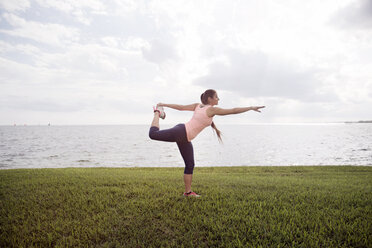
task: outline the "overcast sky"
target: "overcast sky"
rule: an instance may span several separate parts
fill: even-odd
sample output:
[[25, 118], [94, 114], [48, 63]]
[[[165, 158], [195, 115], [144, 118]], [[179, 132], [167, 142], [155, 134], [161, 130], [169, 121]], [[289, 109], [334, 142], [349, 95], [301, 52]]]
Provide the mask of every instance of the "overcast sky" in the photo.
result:
[[[185, 104], [199, 102], [201, 93], [210, 88], [216, 89], [220, 98], [220, 107], [226, 108], [257, 105], [267, 105], [262, 113], [250, 112], [238, 115], [215, 118], [215, 124], [291, 122], [325, 122], [372, 119], [372, 0], [317, 0], [303, 1], [289, 0], [195, 1], [83, 0], [0, 0], [0, 125], [91, 124], [149, 124], [152, 119], [152, 106], [159, 102]], [[169, 124], [187, 122], [193, 113], [167, 109], [167, 119], [162, 123]]]

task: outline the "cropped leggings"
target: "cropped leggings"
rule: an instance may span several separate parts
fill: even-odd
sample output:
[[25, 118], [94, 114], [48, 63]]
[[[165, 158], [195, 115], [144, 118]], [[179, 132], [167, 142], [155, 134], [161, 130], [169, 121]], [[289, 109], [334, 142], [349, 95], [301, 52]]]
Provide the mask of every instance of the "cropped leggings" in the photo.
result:
[[185, 164], [184, 174], [193, 174], [194, 164], [194, 159], [193, 148], [192, 143], [187, 140], [187, 136], [185, 126], [184, 124], [179, 124], [174, 127], [169, 129], [161, 130], [157, 127], [154, 126], [150, 127], [149, 136], [151, 139], [156, 140], [170, 142], [176, 142], [181, 154]]

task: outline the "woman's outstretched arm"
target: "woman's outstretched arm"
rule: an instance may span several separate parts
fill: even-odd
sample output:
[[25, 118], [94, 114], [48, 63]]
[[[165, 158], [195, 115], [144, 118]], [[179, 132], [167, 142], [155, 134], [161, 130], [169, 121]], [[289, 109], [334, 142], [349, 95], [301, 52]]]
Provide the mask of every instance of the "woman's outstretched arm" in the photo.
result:
[[196, 107], [199, 104], [197, 103], [196, 103], [188, 105], [171, 104], [159, 103], [156, 105], [159, 106], [171, 108], [178, 110], [183, 111], [183, 110], [194, 111]]
[[260, 109], [266, 107], [264, 106], [253, 106], [249, 107], [242, 107], [229, 109], [225, 109], [216, 107], [212, 107], [207, 110], [207, 113], [209, 117], [212, 117], [216, 115], [226, 115], [237, 114], [245, 112], [252, 110], [257, 112], [261, 112]]

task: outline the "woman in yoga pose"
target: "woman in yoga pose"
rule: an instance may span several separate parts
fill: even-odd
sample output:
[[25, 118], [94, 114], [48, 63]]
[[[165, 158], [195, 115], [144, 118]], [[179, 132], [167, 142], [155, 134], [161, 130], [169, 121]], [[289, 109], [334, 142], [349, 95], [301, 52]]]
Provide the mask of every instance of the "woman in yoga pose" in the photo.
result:
[[[221, 133], [214, 124], [213, 119], [215, 115], [221, 115], [239, 114], [251, 110], [261, 112], [260, 109], [266, 106], [239, 107], [241, 108], [224, 109], [217, 107], [219, 99], [215, 90], [209, 89], [204, 92], [201, 96], [201, 103], [196, 103], [188, 105], [168, 104], [158, 103], [156, 108], [154, 108], [154, 116], [149, 133], [149, 137], [154, 140], [172, 142], [176, 142], [180, 151], [182, 157], [185, 163], [184, 178], [185, 189], [184, 196], [192, 196], [197, 197], [201, 196], [190, 190], [191, 189], [192, 176], [194, 167], [194, 160], [193, 147], [191, 142], [205, 127], [210, 126], [214, 129], [220, 141], [221, 139]], [[165, 119], [165, 113], [163, 107], [171, 108], [182, 111], [186, 110], [191, 111], [195, 111], [190, 121], [184, 124], [179, 124], [172, 128], [163, 130], [160, 130], [159, 123], [159, 118]]]

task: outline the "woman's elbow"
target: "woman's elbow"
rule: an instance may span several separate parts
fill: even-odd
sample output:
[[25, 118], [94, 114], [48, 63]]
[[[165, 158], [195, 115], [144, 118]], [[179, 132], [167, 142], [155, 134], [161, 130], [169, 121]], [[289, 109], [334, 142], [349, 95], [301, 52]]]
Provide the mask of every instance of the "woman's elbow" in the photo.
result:
[[231, 114], [238, 114], [239, 113], [239, 109], [237, 108], [233, 108], [230, 113]]

